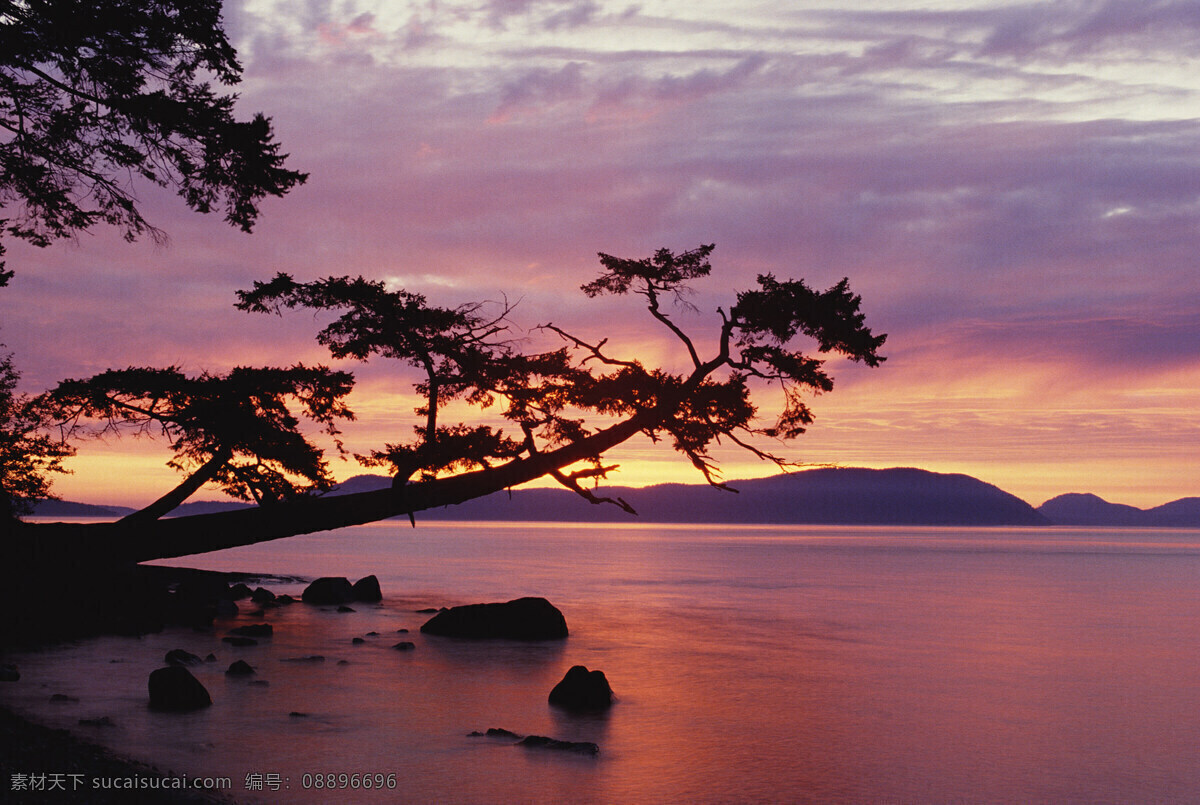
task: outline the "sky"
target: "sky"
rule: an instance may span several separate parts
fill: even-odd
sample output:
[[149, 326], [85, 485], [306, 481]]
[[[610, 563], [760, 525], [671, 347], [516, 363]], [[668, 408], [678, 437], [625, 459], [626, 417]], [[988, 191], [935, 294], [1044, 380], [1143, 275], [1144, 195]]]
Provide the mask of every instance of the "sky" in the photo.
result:
[[[302, 280], [359, 273], [451, 305], [474, 300], [515, 300], [514, 323], [527, 329], [549, 321], [592, 339], [608, 338], [612, 352], [682, 369], [684, 356], [631, 299], [588, 300], [577, 288], [598, 273], [597, 251], [632, 258], [714, 242], [713, 274], [673, 316], [709, 347], [719, 308], [766, 271], [824, 288], [847, 276], [875, 332], [889, 334], [880, 369], [831, 362], [836, 389], [811, 401], [817, 420], [800, 440], [771, 448], [801, 462], [868, 467], [906, 466], [974, 475], [1036, 505], [1063, 492], [1093, 492], [1110, 501], [1150, 507], [1200, 491], [1200, 2], [1125, 0], [1055, 2], [716, 2], [712, 0], [503, 0], [407, 2], [245, 0], [226, 3], [225, 26], [245, 68], [238, 110], [269, 115], [293, 167], [311, 173], [305, 186], [264, 204], [256, 232], [247, 236], [151, 187], [140, 192], [145, 211], [170, 241], [126, 243], [104, 228], [45, 249], [9, 243], [10, 287], [0, 293], [1, 334], [32, 392], [112, 367], [176, 364], [191, 372], [329, 359], [311, 339], [322, 322], [305, 313], [279, 318], [236, 312], [234, 292], [283, 270]], [[68, 499], [140, 505], [175, 483], [164, 444], [126, 438], [85, 443], [55, 490]], [[362, 452], [411, 432], [412, 380], [398, 366], [352, 364], [360, 383], [351, 401], [360, 418], [345, 429], [348, 448]], [[613, 452], [616, 484], [703, 481], [669, 446], [638, 441]], [[717, 451], [728, 480], [776, 472], [746, 453]], [[364, 471], [352, 462], [333, 463], [339, 479]]]

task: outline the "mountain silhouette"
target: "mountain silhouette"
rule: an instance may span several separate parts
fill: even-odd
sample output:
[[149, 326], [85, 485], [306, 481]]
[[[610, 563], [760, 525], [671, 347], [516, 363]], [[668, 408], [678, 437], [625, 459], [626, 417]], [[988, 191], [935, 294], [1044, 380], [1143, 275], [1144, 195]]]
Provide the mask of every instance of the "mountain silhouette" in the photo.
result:
[[[786, 524], [794, 523], [865, 525], [1046, 525], [1049, 521], [1021, 499], [970, 476], [904, 468], [878, 470], [854, 468], [823, 468], [759, 479], [729, 482], [736, 495], [704, 484], [663, 484], [646, 487], [602, 487], [598, 494], [624, 500], [639, 513], [636, 518], [612, 505], [592, 505], [570, 491], [551, 488], [524, 489], [498, 493], [443, 509], [421, 512], [418, 517], [428, 519], [617, 522], [740, 523]], [[334, 494], [380, 488], [391, 482], [379, 476], [357, 476], [342, 484]]]
[[[1061, 525], [1111, 527], [1171, 527], [1200, 528], [1200, 497], [1183, 498], [1148, 510], [1108, 502], [1095, 495], [1075, 493], [1057, 496], [1037, 508], [994, 486], [967, 475], [937, 473], [919, 469], [821, 468], [757, 479], [729, 482], [736, 495], [704, 484], [663, 484], [641, 488], [604, 486], [597, 493], [626, 501], [638, 512], [637, 518], [612, 505], [592, 505], [572, 492], [557, 488], [517, 489], [418, 514], [418, 519], [589, 522], [638, 522], [964, 526], [1016, 526]], [[44, 500], [35, 507], [36, 515], [118, 517], [131, 512], [130, 508]], [[334, 495], [382, 489], [392, 485], [389, 477], [363, 474], [348, 479], [329, 493]], [[171, 514], [177, 516], [245, 508], [251, 504], [228, 501], [202, 501], [182, 505]]]
[[1110, 503], [1093, 494], [1069, 493], [1050, 499], [1036, 509], [1054, 524], [1063, 525], [1125, 527], [1200, 527], [1200, 497], [1188, 497], [1145, 510], [1126, 505]]

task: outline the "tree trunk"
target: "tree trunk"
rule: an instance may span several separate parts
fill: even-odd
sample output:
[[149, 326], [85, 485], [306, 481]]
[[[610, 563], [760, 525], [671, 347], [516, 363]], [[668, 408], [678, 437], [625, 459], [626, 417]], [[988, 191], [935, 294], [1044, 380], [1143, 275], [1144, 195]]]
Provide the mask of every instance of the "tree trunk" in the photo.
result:
[[134, 524], [154, 521], [170, 513], [218, 473], [224, 465], [231, 457], [232, 453], [228, 450], [221, 450], [175, 488], [148, 506], [123, 518], [119, 522], [125, 524]]
[[18, 524], [17, 532], [0, 547], [0, 559], [9, 567], [73, 569], [84, 572], [93, 567], [179, 557], [382, 520], [390, 517], [458, 503], [516, 486], [609, 450], [660, 419], [654, 409], [636, 415], [577, 442], [497, 467], [434, 480], [355, 494], [315, 497], [255, 508], [150, 521], [129, 519], [110, 523], [84, 524], [56, 523]]

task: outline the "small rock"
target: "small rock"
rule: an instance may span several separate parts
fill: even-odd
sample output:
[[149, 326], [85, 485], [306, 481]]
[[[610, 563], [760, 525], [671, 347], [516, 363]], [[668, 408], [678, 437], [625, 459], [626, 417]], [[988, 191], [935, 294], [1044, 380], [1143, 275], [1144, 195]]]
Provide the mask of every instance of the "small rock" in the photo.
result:
[[265, 603], [278, 601], [276, 595], [272, 592], [262, 587], [257, 587], [251, 594], [251, 600], [256, 603]]
[[367, 636], [379, 636], [379, 632], [375, 631], [371, 631], [365, 634], [367, 634]]
[[308, 655], [308, 656], [289, 658], [284, 658], [279, 661], [283, 662], [324, 662], [326, 658], [322, 655]]
[[257, 624], [249, 624], [237, 627], [230, 630], [230, 634], [251, 637], [271, 637], [273, 634], [273, 626], [268, 623], [261, 623]]
[[295, 603], [296, 599], [290, 595], [286, 594], [280, 594], [275, 598], [275, 602], [282, 605], [286, 605]]
[[599, 746], [592, 742], [583, 742], [563, 741], [543, 736], [531, 735], [520, 741], [517, 745], [529, 748], [540, 748], [594, 755], [599, 753]]
[[245, 676], [255, 674], [254, 668], [244, 661], [239, 659], [233, 662], [226, 671], [226, 675], [237, 676]]
[[585, 666], [578, 665], [569, 669], [564, 677], [552, 690], [549, 695], [549, 703], [569, 710], [582, 711], [593, 711], [606, 709], [612, 705], [613, 693], [603, 672], [598, 670], [589, 671]]
[[196, 655], [182, 649], [174, 649], [167, 652], [165, 656], [165, 661], [168, 665], [191, 666], [202, 664], [203, 660]]
[[79, 698], [70, 695], [59, 693], [55, 693], [50, 698], [50, 702], [55, 703], [75, 703], [79, 702]]
[[443, 610], [436, 608], [425, 608], [414, 611], [419, 614], [433, 614]]
[[222, 638], [222, 641], [231, 645], [241, 647], [254, 646], [258, 645], [258, 641], [253, 638], [241, 636], [229, 636]]
[[366, 642], [364, 638], [360, 637], [354, 637], [352, 640], [352, 644], [362, 644]]
[[217, 658], [214, 653], [210, 652], [205, 658], [205, 662], [208, 663], [212, 662], [216, 662]]
[[239, 582], [229, 587], [229, 596], [234, 600], [241, 600], [252, 596], [252, 591], [245, 583]]
[[342, 605], [337, 607], [337, 612], [342, 613], [352, 613], [357, 611], [351, 607], [344, 605]]
[[415, 644], [411, 642], [407, 641], [401, 641], [394, 645], [393, 649], [401, 651], [410, 651], [415, 649]]
[[405, 634], [409, 633], [409, 629], [405, 628], [401, 628], [396, 630], [396, 633], [401, 634]]
[[467, 737], [487, 737], [506, 738], [514, 740], [520, 740], [523, 736], [508, 730], [500, 728], [489, 728], [486, 732], [472, 731]]
[[291, 711], [289, 714], [290, 717], [297, 718], [304, 718], [309, 717], [307, 713], [296, 711]]
[[150, 700], [150, 706], [154, 709], [173, 711], [186, 711], [210, 706], [212, 702], [210, 695], [201, 683], [183, 666], [168, 666], [154, 671], [150, 674], [148, 683]]

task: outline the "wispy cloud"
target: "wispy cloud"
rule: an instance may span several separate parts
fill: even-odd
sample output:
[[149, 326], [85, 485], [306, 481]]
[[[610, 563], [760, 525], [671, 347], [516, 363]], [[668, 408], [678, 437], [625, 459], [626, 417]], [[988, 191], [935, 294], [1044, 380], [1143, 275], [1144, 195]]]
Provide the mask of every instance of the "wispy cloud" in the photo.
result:
[[[29, 377], [82, 373], [89, 341], [103, 332], [106, 361], [139, 363], [146, 352], [169, 360], [219, 364], [310, 349], [301, 322], [245, 325], [231, 306], [233, 290], [280, 269], [305, 277], [344, 272], [410, 279], [447, 304], [507, 291], [536, 323], [538, 304], [590, 326], [588, 305], [575, 290], [593, 273], [598, 250], [633, 256], [716, 241], [718, 275], [693, 301], [709, 312], [759, 272], [807, 276], [818, 286], [849, 276], [894, 357], [882, 371], [844, 375], [862, 415], [894, 435], [862, 426], [861, 462], [873, 438], [889, 460], [944, 433], [946, 442], [985, 444], [998, 416], [1019, 422], [1035, 399], [1051, 406], [1062, 434], [1122, 432], [1128, 396], [1103, 396], [1113, 410], [1070, 414], [1108, 385], [1155, 395], [1164, 427], [1147, 414], [1136, 431], [1148, 465], [1194, 437], [1194, 383], [1200, 367], [1200, 289], [1194, 256], [1200, 252], [1200, 2], [937, 3], [915, 10], [900, 4], [649, 2], [530, 0], [379, 2], [243, 0], [225, 13], [247, 70], [242, 107], [269, 113], [296, 165], [312, 173], [309, 185], [268, 207], [256, 235], [247, 238], [153, 196], [154, 219], [173, 234], [171, 248], [130, 247], [100, 233], [72, 248], [12, 253], [29, 264], [2, 297], [5, 342], [42, 362]], [[885, 405], [910, 384], [932, 418], [906, 443], [912, 421]], [[649, 332], [615, 306], [603, 306], [603, 324], [638, 348]], [[171, 316], [137, 318], [130, 283], [147, 299], [170, 299]], [[938, 416], [939, 398], [976, 399], [977, 416]], [[835, 395], [817, 402], [819, 422], [842, 413], [862, 423]]]

